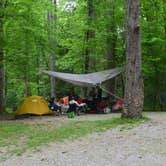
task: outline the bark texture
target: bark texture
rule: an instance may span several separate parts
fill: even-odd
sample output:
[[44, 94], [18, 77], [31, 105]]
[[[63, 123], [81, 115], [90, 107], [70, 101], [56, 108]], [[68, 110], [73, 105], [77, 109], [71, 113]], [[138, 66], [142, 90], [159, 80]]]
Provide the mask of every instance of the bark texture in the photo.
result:
[[124, 108], [124, 112], [122, 113], [122, 117], [135, 118], [140, 117], [142, 116], [143, 104], [144, 97], [143, 88], [143, 81], [141, 71], [141, 55], [140, 36], [139, 15], [139, 2], [140, 4], [139, 0], [126, 0], [126, 16], [127, 14], [126, 23], [126, 73], [126, 78], [125, 91]]
[[[26, 97], [31, 96], [31, 90], [30, 81], [31, 79], [29, 71], [30, 71], [30, 62], [29, 64], [30, 60], [30, 56], [29, 51], [31, 49], [28, 43], [29, 43], [30, 40], [29, 35], [30, 32], [27, 30], [25, 32], [25, 47], [24, 45], [25, 50], [26, 60], [27, 62], [24, 61], [25, 69], [25, 73], [24, 71], [25, 77], [24, 75], [25, 87], [25, 95]], [[30, 21], [30, 16], [28, 15], [27, 19], [27, 23], [31, 22]]]
[[[0, 114], [2, 114], [2, 111], [3, 113], [5, 107], [4, 100], [4, 77], [3, 62], [3, 15], [4, 14], [0, 13]], [[4, 3], [0, 2], [0, 9], [2, 12], [3, 8], [3, 4]]]
[[[110, 20], [107, 24], [107, 38], [106, 43], [107, 41], [106, 46], [107, 46], [106, 49], [106, 61], [107, 59], [106, 67], [107, 69], [114, 68], [116, 66], [115, 61], [115, 52], [117, 37], [116, 32], [116, 28], [115, 21], [116, 23], [115, 16], [115, 6], [113, 1], [109, 0], [107, 0], [106, 3], [106, 8], [108, 8], [107, 11], [106, 15], [108, 20]], [[115, 94], [115, 78], [110, 79], [112, 80], [107, 81], [106, 88], [109, 91], [114, 94]]]
[[[83, 71], [84, 73], [88, 73], [90, 69], [90, 68], [92, 65], [94, 69], [96, 65], [96, 61], [94, 58], [91, 62], [90, 54], [92, 54], [95, 50], [89, 47], [90, 42], [92, 41], [89, 41], [95, 37], [95, 32], [92, 27], [92, 24], [95, 16], [94, 5], [94, 0], [87, 0], [87, 30], [85, 32], [84, 43], [85, 47], [83, 51], [84, 55], [84, 64]], [[84, 94], [84, 96], [87, 96], [88, 89], [87, 88], [83, 88]]]
[[[48, 14], [49, 31], [49, 35], [50, 45], [53, 49], [54, 48], [56, 44], [55, 34], [56, 28], [56, 18], [57, 20], [56, 16], [57, 18], [56, 13], [56, 0], [51, 0], [53, 5], [54, 5], [55, 9], [54, 7], [55, 10], [54, 11], [50, 11]], [[55, 87], [55, 79], [54, 77], [50, 77], [50, 93], [51, 97], [56, 96]], [[50, 70], [55, 71], [55, 53], [51, 53], [50, 56]]]
[[[94, 4], [93, 0], [87, 0], [87, 23], [88, 27], [86, 32], [85, 33], [85, 44], [86, 46], [84, 52], [85, 56], [84, 63], [84, 73], [88, 73], [89, 72], [90, 64], [90, 54], [94, 52], [94, 50], [91, 50], [93, 49], [89, 47], [89, 43], [91, 39], [95, 37], [95, 32], [92, 27], [92, 23], [94, 19], [95, 15], [94, 10]], [[94, 63], [93, 65], [95, 65]]]
[[[51, 91], [50, 89], [51, 97], [53, 97], [55, 96], [55, 78], [54, 77], [50, 77]], [[55, 58], [52, 54], [52, 56], [50, 56], [50, 70], [53, 71], [55, 70]]]

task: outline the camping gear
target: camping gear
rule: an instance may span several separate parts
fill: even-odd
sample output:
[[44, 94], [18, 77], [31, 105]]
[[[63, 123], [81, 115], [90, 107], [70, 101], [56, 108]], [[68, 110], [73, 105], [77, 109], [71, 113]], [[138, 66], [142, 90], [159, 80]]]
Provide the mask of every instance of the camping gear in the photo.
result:
[[66, 105], [70, 104], [69, 103], [69, 96], [66, 96], [60, 99], [61, 104], [62, 103]]
[[119, 110], [123, 109], [123, 98], [118, 98], [116, 103], [117, 104], [113, 105], [112, 110], [116, 112], [117, 111], [121, 111]]
[[[70, 83], [76, 85], [84, 87], [90, 87], [95, 88], [93, 87], [98, 87], [98, 100], [96, 101], [89, 101], [85, 102], [90, 109], [90, 112], [96, 112], [97, 110], [97, 102], [101, 101], [102, 99], [102, 90], [115, 97], [116, 98], [118, 98], [119, 97], [115, 95], [101, 87], [102, 83], [112, 78], [113, 78], [118, 75], [124, 71], [124, 67], [117, 67], [117, 68], [106, 70], [98, 72], [86, 74], [76, 74], [66, 73], [50, 71], [43, 70], [44, 75], [45, 74], [48, 74], [49, 76], [58, 78], [62, 80]], [[91, 97], [94, 98], [94, 96]]]
[[68, 113], [70, 112], [74, 112], [75, 114], [79, 115], [79, 104], [76, 102], [78, 101], [72, 100], [69, 102], [69, 106]]
[[99, 72], [92, 73], [86, 74], [77, 74], [63, 73], [59, 72], [49, 71], [44, 70], [43, 73], [60, 79], [67, 82], [84, 87], [95, 87], [102, 84], [104, 82], [120, 74], [124, 69], [123, 67], [119, 67], [117, 68], [111, 69]]
[[107, 114], [111, 112], [110, 108], [106, 107], [105, 109], [104, 107], [104, 113]]
[[75, 117], [75, 113], [73, 112], [69, 112], [67, 114], [69, 119], [70, 118], [74, 118]]
[[50, 110], [48, 106], [48, 102], [42, 97], [38, 96], [29, 96], [31, 97], [27, 97], [18, 108], [15, 113], [18, 115], [27, 114], [43, 115], [46, 114], [53, 114], [54, 112]]

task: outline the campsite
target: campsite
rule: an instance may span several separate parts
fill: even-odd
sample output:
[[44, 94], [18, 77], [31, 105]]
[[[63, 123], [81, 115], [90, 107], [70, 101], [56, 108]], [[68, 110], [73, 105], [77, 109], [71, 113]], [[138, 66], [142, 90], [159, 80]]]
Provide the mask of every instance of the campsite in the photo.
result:
[[0, 0], [0, 7], [0, 166], [78, 166], [143, 166], [165, 166], [166, 160], [166, 75], [166, 0], [128, 0], [124, 1], [118, 0], [44, 0], [40, 1], [28, 0]]

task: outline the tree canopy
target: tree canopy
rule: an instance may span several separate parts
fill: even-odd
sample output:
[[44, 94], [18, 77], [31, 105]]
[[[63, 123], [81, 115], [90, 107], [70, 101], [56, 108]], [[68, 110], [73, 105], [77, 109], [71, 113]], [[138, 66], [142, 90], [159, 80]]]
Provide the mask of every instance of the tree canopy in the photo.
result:
[[[15, 105], [18, 105], [23, 98], [30, 95], [42, 95], [46, 96], [50, 94], [50, 79], [46, 76], [42, 75], [41, 71], [49, 69], [50, 63], [50, 55], [55, 56], [55, 70], [59, 72], [82, 73], [94, 72], [106, 69], [125, 65], [126, 39], [125, 23], [126, 19], [125, 14], [125, 1], [115, 0], [61, 0], [57, 1], [56, 5], [47, 0], [38, 1], [28, 0], [1, 0], [0, 4], [0, 83], [1, 89], [0, 94], [3, 95], [4, 103], [7, 108], [11, 108]], [[166, 54], [166, 4], [165, 0], [142, 0], [140, 7], [140, 32], [141, 36], [140, 40], [142, 49], [141, 53], [142, 57], [142, 70], [144, 82], [144, 90], [145, 94], [144, 101], [144, 109], [148, 109], [158, 110], [162, 108], [160, 95], [166, 93]], [[121, 88], [124, 81], [124, 77], [120, 77], [113, 81], [110, 88], [117, 94], [123, 97], [123, 88]], [[72, 85], [64, 83], [62, 88], [62, 81], [56, 80], [56, 94], [59, 98], [62, 95], [64, 90], [70, 89]], [[48, 16], [52, 17], [56, 16], [56, 21], [50, 23]], [[79, 88], [75, 87], [78, 92], [80, 92]], [[53, 40], [49, 40], [51, 35]], [[1, 78], [3, 72], [3, 81]]]

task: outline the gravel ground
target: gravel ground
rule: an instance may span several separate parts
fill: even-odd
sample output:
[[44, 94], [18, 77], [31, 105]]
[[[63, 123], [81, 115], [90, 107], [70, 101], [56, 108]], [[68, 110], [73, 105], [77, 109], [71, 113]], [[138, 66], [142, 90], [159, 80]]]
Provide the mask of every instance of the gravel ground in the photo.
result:
[[[166, 164], [166, 113], [148, 113], [147, 117], [148, 116], [153, 119], [131, 129], [123, 129], [120, 127], [107, 131], [103, 133], [89, 135], [83, 138], [78, 139], [74, 141], [66, 141], [62, 143], [53, 143], [46, 147], [40, 148], [39, 152], [23, 154], [22, 156], [18, 157], [13, 157], [6, 161], [0, 163], [0, 166], [165, 166]], [[89, 120], [104, 119], [109, 118], [112, 116], [120, 116], [115, 114], [110, 114], [108, 115], [104, 115], [102, 116], [98, 115], [83, 116], [77, 117], [73, 120]]]

